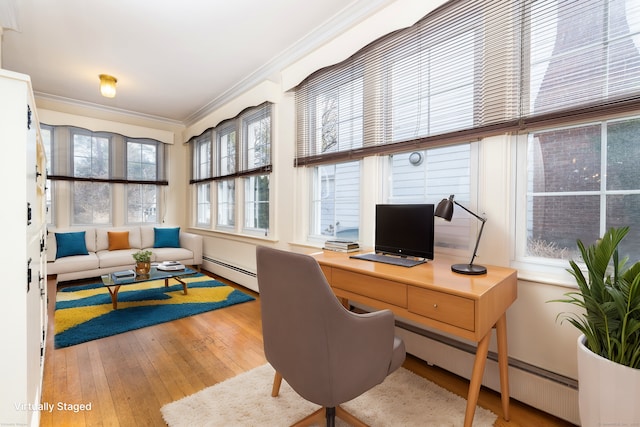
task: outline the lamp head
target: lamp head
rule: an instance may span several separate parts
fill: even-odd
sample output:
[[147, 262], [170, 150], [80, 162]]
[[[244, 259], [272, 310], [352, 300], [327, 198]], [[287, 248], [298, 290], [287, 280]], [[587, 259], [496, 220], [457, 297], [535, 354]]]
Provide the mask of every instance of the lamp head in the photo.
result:
[[447, 221], [451, 221], [453, 215], [454, 207], [454, 195], [450, 195], [448, 199], [442, 199], [437, 206], [434, 213], [435, 216], [442, 218]]

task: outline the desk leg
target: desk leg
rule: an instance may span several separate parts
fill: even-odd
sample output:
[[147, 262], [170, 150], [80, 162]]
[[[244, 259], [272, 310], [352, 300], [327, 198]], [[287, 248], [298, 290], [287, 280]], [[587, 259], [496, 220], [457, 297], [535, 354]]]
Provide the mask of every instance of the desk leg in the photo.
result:
[[498, 320], [496, 324], [496, 328], [498, 352], [498, 359], [500, 378], [500, 386], [503, 414], [504, 420], [509, 421], [509, 402], [510, 396], [509, 391], [508, 368], [508, 354], [507, 343], [506, 320], [506, 312]]
[[491, 329], [478, 344], [467, 398], [467, 402], [464, 425], [466, 427], [471, 427], [473, 422], [474, 415], [478, 399], [486, 362], [491, 335]]

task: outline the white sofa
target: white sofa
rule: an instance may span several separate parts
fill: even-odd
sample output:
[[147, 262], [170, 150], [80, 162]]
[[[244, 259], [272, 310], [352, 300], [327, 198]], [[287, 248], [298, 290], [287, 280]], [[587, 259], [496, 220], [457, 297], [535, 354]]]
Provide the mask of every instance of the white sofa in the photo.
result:
[[[185, 265], [197, 267], [202, 264], [203, 240], [201, 235], [179, 231], [179, 247], [154, 247], [155, 228], [174, 228], [172, 227], [134, 226], [128, 227], [78, 227], [63, 230], [57, 229], [48, 231], [47, 248], [47, 275], [57, 275], [58, 282], [100, 276], [106, 273], [134, 268], [135, 264], [132, 254], [140, 250], [146, 249], [152, 252], [151, 262], [178, 261]], [[87, 255], [76, 255], [57, 257], [57, 248], [56, 233], [81, 232], [85, 231], [85, 240]], [[129, 231], [129, 249], [123, 249], [109, 250], [109, 231]]]

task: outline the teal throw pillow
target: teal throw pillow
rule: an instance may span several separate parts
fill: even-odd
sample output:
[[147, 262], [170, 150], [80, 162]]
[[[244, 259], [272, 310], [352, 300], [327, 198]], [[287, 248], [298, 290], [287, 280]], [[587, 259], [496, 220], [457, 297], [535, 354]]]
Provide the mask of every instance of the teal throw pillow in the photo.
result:
[[180, 247], [179, 240], [179, 227], [171, 228], [154, 228], [154, 248], [161, 248], [165, 247], [176, 248]]
[[56, 259], [69, 256], [80, 255], [88, 255], [85, 238], [85, 231], [80, 232], [55, 233], [56, 241]]

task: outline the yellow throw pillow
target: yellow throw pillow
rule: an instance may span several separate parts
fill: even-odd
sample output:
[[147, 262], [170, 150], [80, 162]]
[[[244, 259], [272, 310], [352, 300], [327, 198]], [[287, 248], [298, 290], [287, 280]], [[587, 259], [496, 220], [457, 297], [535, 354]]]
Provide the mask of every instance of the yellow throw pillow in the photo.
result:
[[123, 249], [130, 249], [129, 240], [129, 231], [113, 232], [108, 231], [108, 240], [109, 244], [108, 251]]

